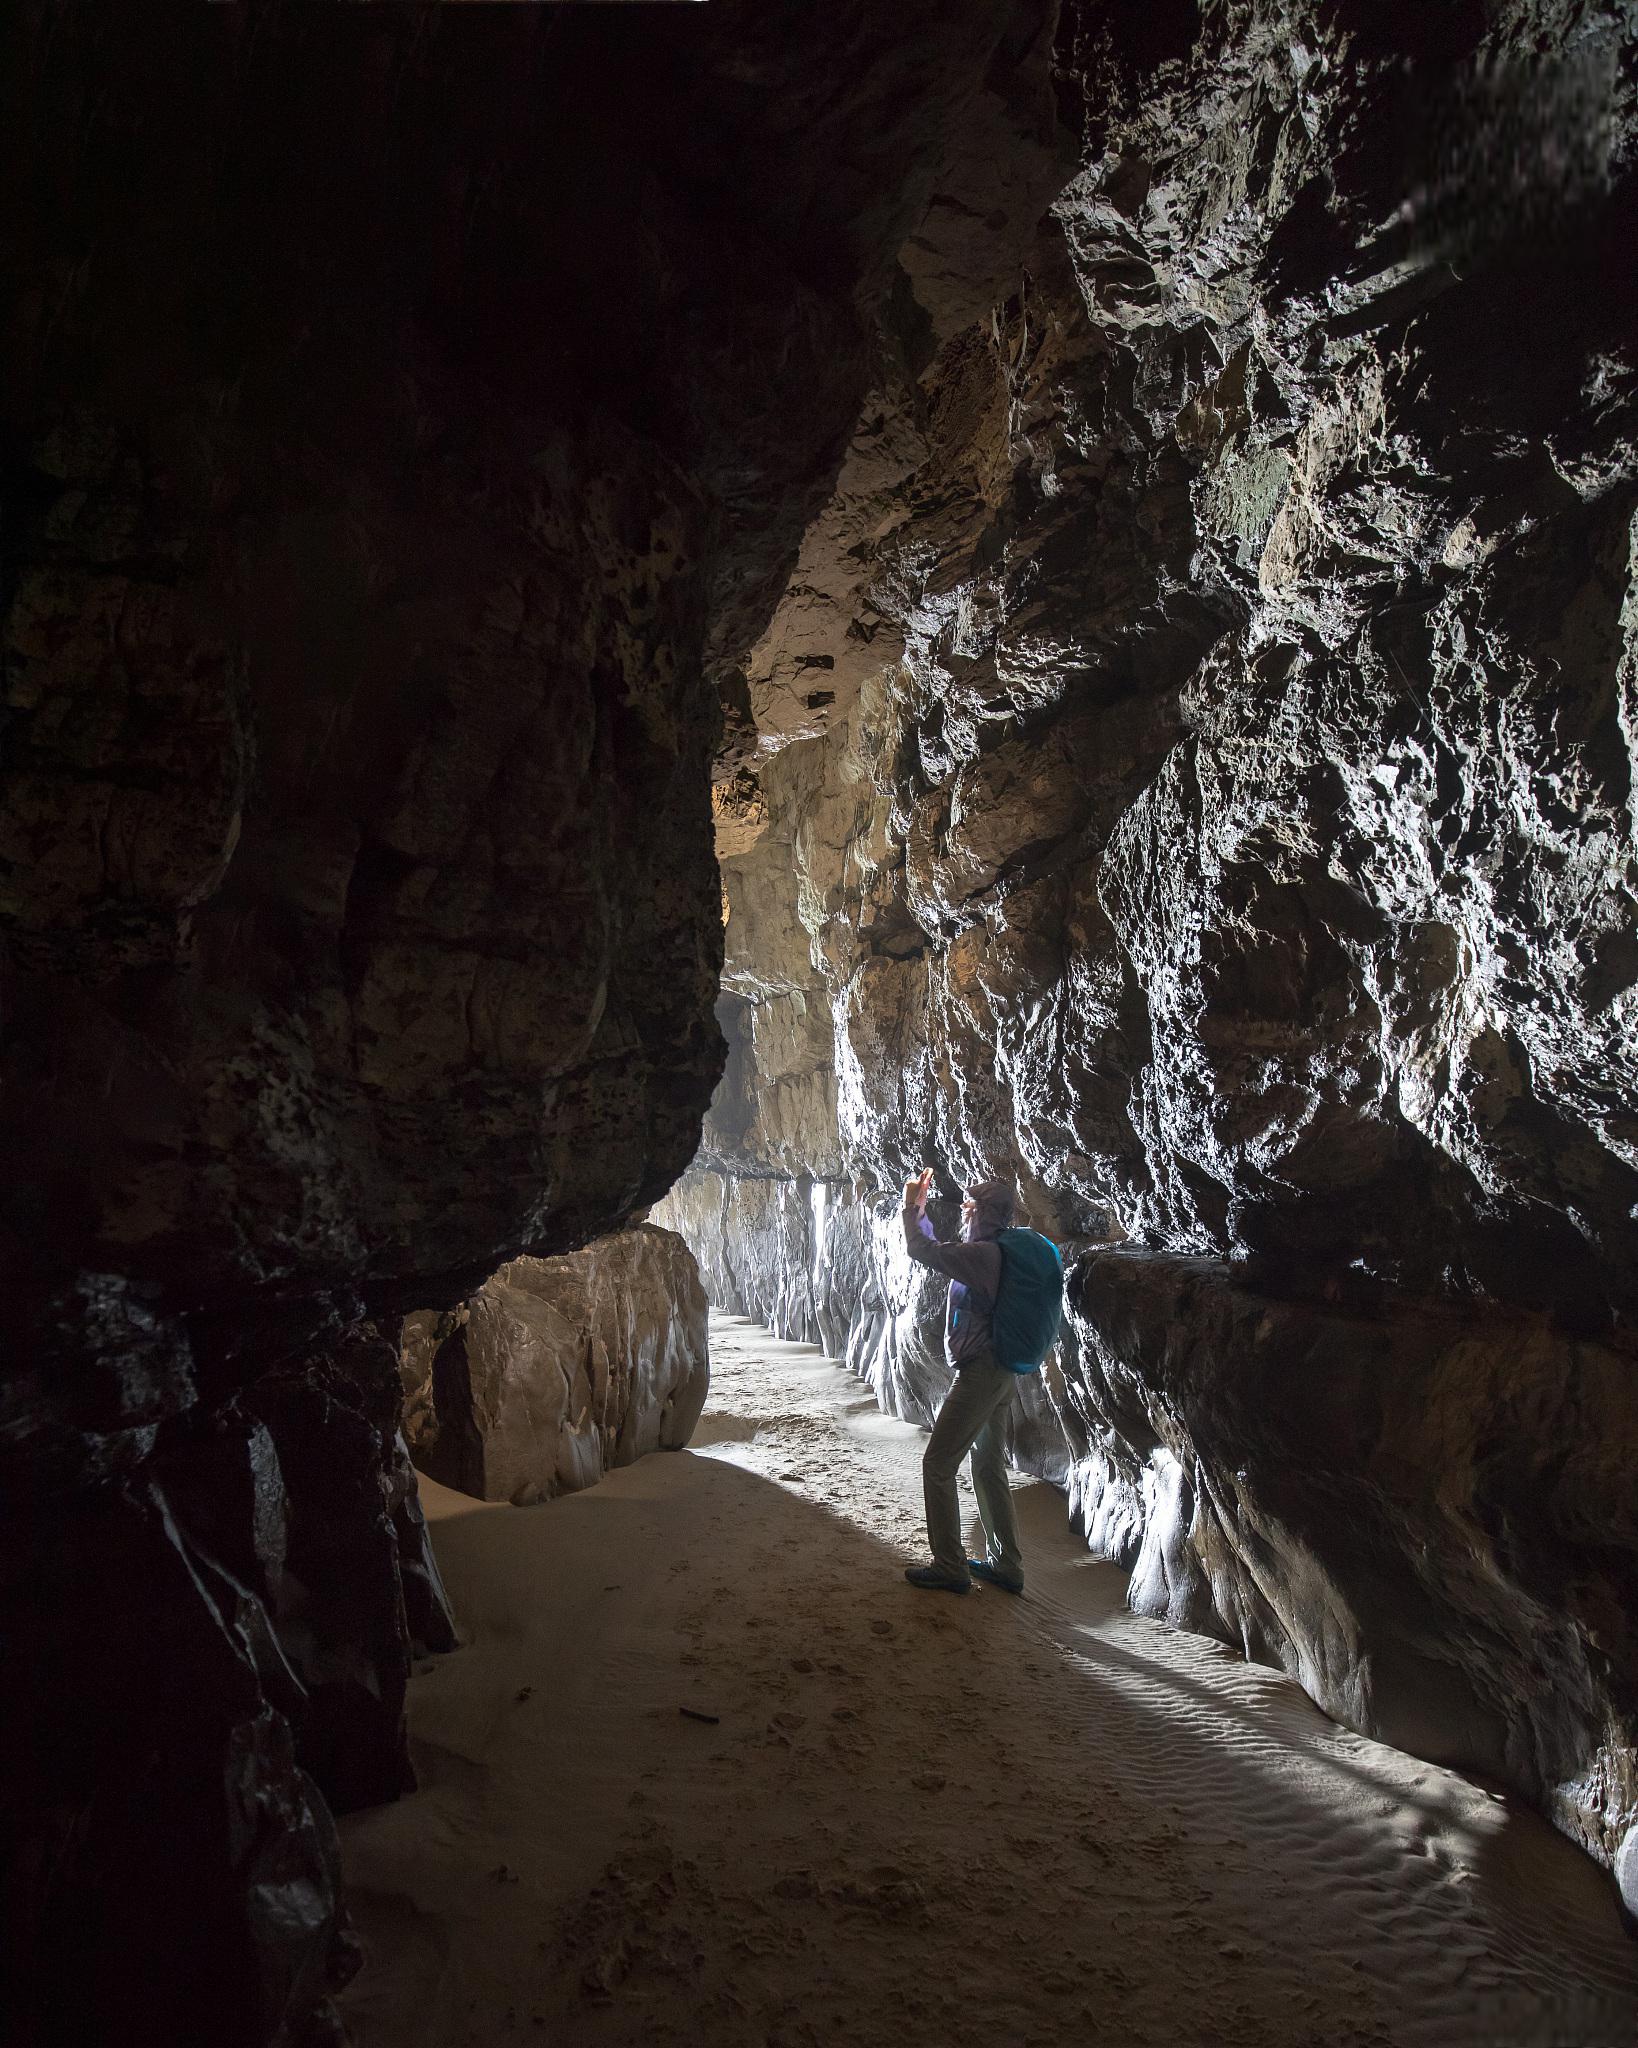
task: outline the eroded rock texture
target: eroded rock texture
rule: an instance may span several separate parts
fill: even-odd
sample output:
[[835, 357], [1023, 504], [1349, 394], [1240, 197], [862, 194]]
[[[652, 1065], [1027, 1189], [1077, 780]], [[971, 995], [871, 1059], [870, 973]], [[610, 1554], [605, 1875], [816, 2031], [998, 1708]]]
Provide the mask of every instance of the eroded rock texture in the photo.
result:
[[1294, 1299], [1242, 1282], [1224, 1262], [1119, 1250], [1081, 1263], [1071, 1309], [1084, 1341], [1082, 1371], [1068, 1393], [1066, 1421], [1079, 1449], [1072, 1487], [1094, 1545], [1132, 1565], [1134, 1604], [1285, 1666], [1335, 1716], [1409, 1750], [1535, 1790], [1562, 1829], [1610, 1862], [1638, 1818], [1638, 1755], [1623, 1668], [1631, 1654], [1631, 1557], [1638, 1529], [1630, 1477], [1638, 1447], [1631, 1353], [1601, 1340], [1568, 1337], [1543, 1318], [1387, 1299], [1371, 1307]]
[[95, 2041], [121, 2003], [139, 2037], [193, 2041], [269, 2038], [308, 2013], [357, 1960], [336, 1912], [337, 1854], [331, 1812], [391, 1798], [412, 1783], [401, 1712], [411, 1652], [452, 1648], [454, 1636], [400, 1432], [396, 1349], [366, 1323], [322, 1352], [288, 1357], [227, 1400], [147, 1430], [148, 1450], [99, 1437], [93, 1447], [125, 1461], [65, 1505], [59, 1471], [13, 1456], [4, 1548], [8, 1732], [21, 1745], [7, 1793], [6, 1905], [11, 2038]]
[[[915, 1165], [1016, 1177], [1033, 1220], [1080, 1256], [1063, 1350], [1018, 1455], [1064, 1478], [1093, 1542], [1140, 1566], [1133, 1598], [1283, 1662], [1343, 1718], [1520, 1785], [1605, 1859], [1633, 1836], [1635, 1530], [1614, 1478], [1632, 1429], [1638, 1213], [1635, 1137], [1638, 359], [1635, 19], [1630, 6], [1525, 0], [1413, 10], [1250, 1], [1226, 7], [1071, 5], [970, 132], [992, 140], [948, 164], [930, 214], [973, 231], [913, 269], [843, 473], [747, 675], [764, 751], [721, 792], [732, 1061], [696, 1169], [661, 1212], [694, 1242], [715, 1297], [844, 1351], [904, 1414], [923, 1415], [939, 1393], [926, 1306], [896, 1252], [895, 1188]], [[995, 160], [1018, 166], [1018, 210], [980, 197]]]
[[605, 1472], [656, 1450], [685, 1448], [709, 1389], [708, 1307], [693, 1255], [675, 1232], [640, 1224], [561, 1258], [513, 1260], [452, 1312], [421, 1312], [405, 1319], [402, 1365], [409, 1444], [416, 1465], [442, 1483], [484, 1499], [530, 1504], [594, 1484]]
[[41, 1759], [7, 1781], [9, 1987], [20, 2039], [102, 2040], [119, 2031], [219, 2048], [304, 2025], [338, 1936], [327, 1802], [386, 1796], [404, 1781], [397, 1708], [413, 1615], [430, 1641], [438, 1615], [383, 1397], [396, 1316], [455, 1303], [516, 1254], [565, 1252], [652, 1202], [690, 1157], [723, 1054], [713, 1016], [722, 933], [707, 791], [723, 724], [811, 517], [828, 496], [876, 359], [878, 307], [966, 108], [1017, 61], [1015, 10], [993, 2], [663, 9], [209, 7], [153, 19], [26, 0], [0, 34], [8, 281], [0, 349], [0, 600], [5, 608], [0, 1253], [6, 1296], [4, 1562], [16, 1755]]

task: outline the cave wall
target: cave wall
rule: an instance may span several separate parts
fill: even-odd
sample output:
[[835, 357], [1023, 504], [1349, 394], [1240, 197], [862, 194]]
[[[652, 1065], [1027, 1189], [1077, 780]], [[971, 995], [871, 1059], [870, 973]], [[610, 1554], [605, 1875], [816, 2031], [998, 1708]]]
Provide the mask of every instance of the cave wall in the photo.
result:
[[[1220, 8], [1066, 5], [1044, 65], [1051, 115], [1017, 149], [1054, 186], [1035, 218], [912, 278], [917, 340], [870, 393], [833, 503], [813, 524], [747, 677], [764, 751], [719, 792], [729, 994], [743, 1054], [666, 1215], [694, 1241], [715, 1297], [864, 1364], [897, 1412], [924, 1417], [940, 1393], [926, 1298], [894, 1264], [896, 1188], [926, 1160], [947, 1197], [973, 1174], [1006, 1173], [1073, 1263], [1065, 1342], [1019, 1456], [1061, 1477], [1091, 1543], [1135, 1568], [1133, 1601], [1286, 1666], [1340, 1719], [1519, 1786], [1637, 1889], [1638, 1531], [1619, 1479], [1633, 1427], [1638, 1178], [1635, 1124], [1638, 404], [1634, 24], [1630, 8], [1518, 0], [1419, 11], [1252, 0]], [[953, 162], [942, 215], [971, 219], [974, 166]], [[794, 719], [790, 683], [825, 664], [826, 701]]]
[[7, 1970], [18, 2040], [99, 2040], [132, 2026], [181, 2045], [295, 2039], [350, 1956], [337, 1905], [330, 1807], [389, 1795], [407, 1780], [398, 1705], [411, 1641], [448, 1641], [392, 1420], [397, 1318], [456, 1303], [514, 1255], [563, 1253], [647, 1206], [690, 1158], [723, 1052], [713, 1017], [722, 934], [708, 795], [713, 760], [745, 723], [744, 666], [841, 463], [934, 169], [984, 79], [1010, 67], [1018, 11], [988, 3], [658, 9], [319, 8], [261, 0], [152, 18], [68, 0], [24, 0], [0, 29], [7, 284], [0, 338], [0, 603], [6, 615], [0, 861], [0, 1266], [8, 1297], [2, 1531], [14, 1753], [40, 1759], [5, 1787]]

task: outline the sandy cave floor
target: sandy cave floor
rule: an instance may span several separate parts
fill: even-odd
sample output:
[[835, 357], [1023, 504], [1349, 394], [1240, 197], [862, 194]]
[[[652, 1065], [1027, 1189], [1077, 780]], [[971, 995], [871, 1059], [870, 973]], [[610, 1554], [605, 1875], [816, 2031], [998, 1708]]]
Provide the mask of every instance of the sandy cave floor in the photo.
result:
[[1454, 1775], [1338, 1730], [1284, 1678], [1124, 1610], [1124, 1574], [1086, 1555], [1051, 1488], [1019, 1482], [1030, 1591], [1022, 1601], [983, 1587], [960, 1599], [908, 1589], [899, 1570], [920, 1556], [919, 1431], [879, 1415], [867, 1389], [831, 1361], [736, 1318], [713, 1317], [713, 1394], [690, 1452], [650, 1457], [586, 1492], [535, 1509], [485, 1506], [421, 1481], [466, 1647], [420, 1667], [409, 1705], [420, 1792], [343, 1824], [349, 1894], [370, 1960], [343, 2002], [359, 2048], [447, 2048], [518, 2041], [920, 2048], [920, 2044], [1151, 2043], [1177, 2048], [1513, 2043], [1595, 2048], [1638, 2040], [1638, 1945], [1622, 1930], [1609, 1881], [1535, 1816]]

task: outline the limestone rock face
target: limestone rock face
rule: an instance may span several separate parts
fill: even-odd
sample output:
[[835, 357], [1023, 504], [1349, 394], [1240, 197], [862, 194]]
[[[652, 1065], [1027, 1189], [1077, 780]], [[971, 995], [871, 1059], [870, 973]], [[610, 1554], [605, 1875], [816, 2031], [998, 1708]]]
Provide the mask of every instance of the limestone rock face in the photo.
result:
[[607, 1471], [656, 1450], [686, 1447], [709, 1388], [708, 1303], [689, 1247], [674, 1232], [640, 1224], [561, 1258], [513, 1260], [454, 1312], [408, 1316], [403, 1364], [412, 1457], [439, 1482], [483, 1498], [525, 1505], [594, 1484]]
[[[101, 2038], [113, 1995], [130, 2001], [134, 2025], [149, 2039], [200, 2040], [203, 2013], [214, 2040], [270, 2038], [351, 1974], [357, 1953], [336, 1920], [337, 1851], [330, 1812], [393, 1797], [412, 1782], [401, 1714], [411, 1651], [450, 1649], [455, 1638], [399, 1430], [395, 1348], [370, 1326], [356, 1327], [345, 1343], [286, 1363], [182, 1431], [158, 1432], [153, 1452], [130, 1472], [93, 1488], [73, 1515], [49, 1499], [8, 1496], [3, 1570], [14, 1728], [35, 1693], [52, 1707], [30, 1725], [28, 1764], [7, 1788], [9, 1988], [19, 2003], [32, 1981], [49, 1987], [50, 2013], [18, 2040]], [[62, 1918], [63, 1873], [88, 1865], [93, 1876], [71, 1925]], [[176, 1928], [192, 1928], [191, 1964], [181, 1967]], [[66, 1789], [95, 1787], [90, 1808]]]
[[904, 292], [897, 260], [965, 111], [1020, 61], [1017, 9], [986, 0], [650, 9], [212, 7], [150, 20], [25, 3], [0, 28], [0, 114], [10, 161], [0, 211], [10, 268], [0, 340], [0, 605], [6, 628], [0, 808], [0, 1258], [10, 1339], [3, 1368], [6, 1625], [46, 1585], [61, 1651], [18, 1664], [16, 1749], [45, 1762], [7, 1788], [6, 1839], [28, 1910], [7, 1915], [23, 2039], [112, 2035], [259, 2043], [305, 2024], [339, 1930], [325, 1801], [385, 1796], [405, 1780], [396, 1709], [417, 1601], [429, 1640], [433, 1595], [390, 1429], [345, 1388], [405, 1311], [451, 1307], [517, 1255], [567, 1252], [649, 1205], [691, 1157], [724, 1051], [714, 1016], [722, 935], [709, 794], [723, 726], [876, 373], [881, 306]]
[[1543, 1318], [1473, 1313], [1390, 1297], [1370, 1306], [1273, 1294], [1225, 1263], [1122, 1249], [1088, 1256], [1078, 1265], [1070, 1301], [1084, 1365], [1068, 1401], [1078, 1455], [1069, 1491], [1099, 1546], [1133, 1566], [1132, 1604], [1282, 1665], [1335, 1717], [1419, 1754], [1525, 1788], [1567, 1833], [1610, 1862], [1638, 1824], [1638, 1748], [1631, 1739], [1632, 1571], [1638, 1524], [1630, 1478], [1638, 1443], [1630, 1354], [1595, 1339], [1568, 1337]]
[[[844, 493], [811, 526], [775, 627], [831, 680], [807, 727], [770, 695], [763, 756], [736, 806], [757, 828], [725, 842], [726, 984], [744, 1065], [713, 1111], [696, 1167], [660, 1212], [695, 1243], [712, 1293], [853, 1358], [901, 1414], [925, 1416], [940, 1392], [929, 1291], [899, 1268], [896, 1188], [926, 1162], [946, 1199], [975, 1174], [1011, 1176], [1031, 1221], [1092, 1263], [1018, 1455], [1065, 1480], [1091, 1541], [1141, 1567], [1136, 1598], [1288, 1664], [1338, 1714], [1435, 1754], [1481, 1758], [1608, 1858], [1632, 1818], [1634, 1531], [1609, 1486], [1558, 1486], [1626, 1441], [1638, 1372], [1638, 1164], [1633, 1016], [1638, 1004], [1638, 582], [1638, 132], [1626, 15], [1522, 0], [1420, 13], [1275, 1], [1214, 9], [1063, 7], [1047, 55], [1051, 126], [1025, 88], [1012, 97], [1016, 161], [1054, 188], [1021, 241], [993, 243], [985, 312], [932, 261], [911, 278], [923, 322], [860, 415]], [[1360, 1375], [1333, 1417], [1299, 1363], [1325, 1331]], [[1331, 1543], [1323, 1472], [1370, 1509], [1370, 1540]], [[1171, 1263], [1128, 1268], [1084, 1248], [1124, 1241]], [[1290, 1411], [1262, 1419], [1237, 1389], [1242, 1372]], [[1394, 1434], [1371, 1410], [1373, 1375], [1396, 1388]], [[1261, 1378], [1259, 1300], [1282, 1365]], [[1098, 1276], [1195, 1270], [1199, 1285]]]

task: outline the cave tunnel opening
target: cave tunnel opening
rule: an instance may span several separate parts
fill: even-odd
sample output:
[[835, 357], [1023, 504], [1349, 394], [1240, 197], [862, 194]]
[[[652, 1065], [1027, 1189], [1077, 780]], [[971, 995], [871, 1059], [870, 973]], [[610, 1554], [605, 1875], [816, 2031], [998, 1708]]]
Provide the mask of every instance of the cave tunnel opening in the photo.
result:
[[[19, 1764], [5, 1792], [6, 1967], [18, 2048], [149, 2038], [179, 2048], [476, 2042], [1131, 2039], [1626, 2044], [1638, 2019], [1638, 1511], [1638, 824], [1638, 45], [1618, 0], [1403, 6], [1035, 0], [307, 8], [250, 0], [156, 22], [28, 0], [0, 29], [12, 286], [0, 350], [0, 959], [6, 1688]], [[958, 1600], [918, 1593], [926, 1433], [963, 1381], [980, 1262], [928, 1268], [904, 1189], [926, 1167], [936, 1236], [959, 1239], [963, 1190], [1002, 1181], [1066, 1268], [1058, 1341], [992, 1411], [1022, 1545]]]

